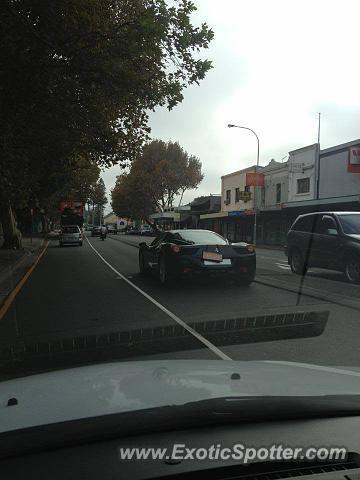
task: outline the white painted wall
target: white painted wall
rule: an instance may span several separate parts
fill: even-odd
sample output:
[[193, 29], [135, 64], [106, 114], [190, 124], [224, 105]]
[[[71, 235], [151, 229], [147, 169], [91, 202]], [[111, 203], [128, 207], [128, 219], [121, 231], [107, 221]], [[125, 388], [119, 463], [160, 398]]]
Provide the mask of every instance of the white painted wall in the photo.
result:
[[[221, 191], [222, 198], [221, 207], [221, 211], [228, 211], [251, 210], [254, 208], [254, 203], [253, 199], [254, 193], [254, 188], [252, 187], [250, 188], [251, 194], [251, 199], [247, 202], [240, 201], [235, 203], [235, 189], [239, 187], [240, 191], [245, 191], [246, 181], [246, 173], [256, 172], [254, 169], [250, 169], [246, 171], [235, 172], [231, 174], [221, 177], [222, 185], [222, 193]], [[231, 203], [227, 205], [226, 203], [226, 191], [231, 189]]]
[[[316, 198], [316, 167], [318, 151], [318, 144], [308, 146], [289, 152], [288, 169], [289, 167], [289, 177], [288, 202], [297, 201], [311, 200]], [[310, 177], [310, 189], [308, 193], [297, 193], [298, 179], [306, 178]]]
[[[280, 208], [281, 204], [288, 201], [288, 190], [289, 186], [288, 171], [288, 167], [287, 163], [283, 164], [279, 162], [273, 162], [263, 168], [262, 173], [264, 174], [265, 194], [265, 202], [260, 206], [265, 209]], [[281, 200], [279, 205], [276, 200], [277, 185], [279, 182], [281, 185]]]
[[319, 194], [320, 198], [339, 197], [353, 195], [360, 195], [360, 173], [354, 173], [348, 172], [348, 148], [343, 148], [337, 151], [332, 149], [324, 150], [320, 152], [320, 187]]

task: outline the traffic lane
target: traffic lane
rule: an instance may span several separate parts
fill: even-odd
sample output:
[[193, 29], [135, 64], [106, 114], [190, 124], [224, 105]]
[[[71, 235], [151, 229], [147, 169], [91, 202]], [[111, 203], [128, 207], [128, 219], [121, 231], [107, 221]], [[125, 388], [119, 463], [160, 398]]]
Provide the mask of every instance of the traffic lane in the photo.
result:
[[257, 270], [256, 281], [269, 285], [276, 286], [280, 288], [289, 289], [296, 293], [301, 294], [305, 292], [312, 296], [327, 301], [354, 306], [354, 308], [360, 309], [360, 286], [348, 282], [342, 272], [316, 268], [312, 268], [303, 276], [294, 274], [286, 263], [278, 264], [270, 262], [265, 262], [259, 259], [257, 263]]
[[[276, 258], [282, 255], [281, 251], [272, 250], [263, 258], [262, 253], [257, 255], [257, 271], [256, 280], [247, 291], [247, 287], [238, 287], [221, 278], [209, 281], [205, 279], [190, 279], [179, 283], [182, 293], [189, 292], [196, 286], [196, 292], [201, 300], [190, 307], [188, 301], [184, 307], [185, 314], [189, 308], [189, 313], [201, 318], [201, 310], [205, 311], [203, 305], [207, 304], [206, 314], [218, 315], [219, 311], [214, 302], [224, 299], [227, 303], [227, 312], [236, 312], [238, 308], [238, 302], [232, 310], [235, 299], [242, 299], [249, 294], [249, 301], [246, 300], [243, 306], [245, 313], [253, 308], [274, 308], [315, 303], [319, 301], [340, 300], [349, 299], [360, 307], [360, 289], [358, 285], [351, 285], [342, 281], [341, 273], [316, 270], [309, 272], [302, 281], [300, 276], [292, 273], [287, 263], [283, 262], [280, 268]], [[136, 279], [143, 288], [148, 289], [151, 294], [162, 297], [162, 290], [155, 278], [143, 279], [138, 275], [137, 257], [138, 253], [138, 237], [128, 240], [127, 236], [109, 237], [110, 242], [118, 244], [123, 243], [128, 256], [125, 273]], [[167, 292], [168, 300], [176, 302], [176, 296], [171, 289]], [[275, 294], [273, 290], [264, 288], [264, 283], [268, 286], [276, 287]], [[306, 289], [310, 289], [311, 297], [303, 295]], [[262, 298], [259, 306], [259, 298]], [[114, 250], [114, 260], [116, 255]]]
[[[358, 314], [352, 310], [334, 305], [323, 303], [321, 309], [330, 311], [329, 319], [323, 333], [319, 336], [309, 336], [302, 338], [295, 338], [266, 341], [257, 341], [250, 343], [242, 343], [241, 336], [237, 335], [236, 340], [231, 344], [224, 345], [220, 342], [213, 341], [230, 359], [241, 361], [266, 361], [297, 362], [305, 364], [312, 364], [339, 367], [359, 367], [360, 363], [358, 339], [360, 335], [360, 327]], [[174, 352], [173, 358], [181, 359], [191, 357], [191, 352]], [[153, 359], [167, 359], [166, 354], [157, 354]], [[319, 302], [313, 305], [315, 310], [319, 309]]]
[[340, 367], [345, 366], [360, 366], [359, 345], [360, 327], [359, 314], [354, 310], [332, 304], [322, 303], [322, 308], [330, 312], [329, 318], [324, 332], [319, 336], [302, 338], [284, 339], [279, 341], [275, 341], [243, 344], [225, 347], [223, 351], [234, 360], [247, 360], [288, 361], [324, 365], [328, 365]]
[[[303, 290], [307, 289], [312, 296], [319, 296], [322, 300], [327, 301], [332, 298], [335, 301], [348, 303], [357, 306], [360, 310], [360, 286], [348, 283], [342, 272], [316, 268], [311, 268], [303, 278], [293, 273], [288, 264], [285, 250], [276, 248], [267, 248], [257, 247], [257, 280], [280, 288], [290, 289], [301, 294]], [[152, 242], [152, 238], [137, 236], [121, 236], [119, 239], [137, 247], [140, 241]], [[299, 303], [303, 303], [302, 298]]]
[[[103, 245], [103, 254], [121, 270], [121, 266], [119, 251], [126, 250], [126, 264], [123, 264], [125, 274], [132, 277], [132, 281], [188, 323], [203, 322], [248, 316], [270, 314], [295, 311], [299, 309], [297, 295], [275, 287], [254, 284], [247, 288], [238, 287], [227, 283], [200, 281], [179, 282], [175, 288], [163, 289], [153, 277], [143, 278], [138, 275], [137, 258], [138, 250], [132, 246], [110, 239], [107, 245]], [[320, 336], [243, 344], [239, 338], [231, 345], [224, 346], [214, 341], [230, 358], [240, 360], [263, 360], [292, 361], [330, 365], [360, 365], [358, 351], [358, 338], [360, 334], [360, 322], [358, 322], [358, 312], [304, 296], [300, 299], [300, 309], [330, 311], [329, 318], [325, 330]]]
[[172, 322], [167, 315], [150, 303], [122, 280], [97, 257], [85, 241], [82, 247], [74, 246], [58, 247], [57, 242], [53, 241], [49, 245], [47, 251], [19, 293], [8, 311], [0, 323], [0, 345], [8, 345], [21, 340], [27, 342], [46, 341], [80, 335], [130, 330], [152, 326], [165, 326]]
[[[215, 320], [241, 314], [249, 315], [255, 312], [274, 311], [294, 308], [298, 299], [294, 294], [277, 289], [267, 287], [254, 283], [248, 287], [242, 287], [235, 284], [225, 277], [211, 278], [190, 278], [181, 280], [172, 288], [162, 287], [154, 275], [144, 276], [139, 275], [138, 258], [138, 249], [124, 242], [119, 238], [109, 238], [104, 242], [95, 242], [90, 238], [92, 243], [99, 251], [116, 269], [157, 300], [172, 311], [187, 321], [194, 321]], [[312, 305], [318, 303], [313, 300], [305, 297], [302, 301], [303, 305]]]

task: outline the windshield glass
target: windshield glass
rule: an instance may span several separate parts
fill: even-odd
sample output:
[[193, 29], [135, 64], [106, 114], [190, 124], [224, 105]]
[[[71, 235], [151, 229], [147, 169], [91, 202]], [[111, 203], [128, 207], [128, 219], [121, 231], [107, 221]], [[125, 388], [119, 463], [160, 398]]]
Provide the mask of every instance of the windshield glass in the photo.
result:
[[360, 2], [265, 0], [70, 0], [66, 1], [4, 0], [0, 4], [0, 435], [5, 422], [9, 430], [32, 424], [128, 412], [149, 409], [229, 397], [305, 397], [339, 396], [360, 395], [360, 156], [359, 35], [355, 20], [360, 17]]
[[349, 214], [347, 215], [339, 215], [339, 219], [342, 227], [345, 234], [360, 234], [360, 214]]
[[79, 228], [76, 226], [68, 226], [66, 227], [62, 227], [62, 233], [67, 233], [65, 234], [74, 233], [79, 233]]
[[184, 230], [184, 231], [174, 233], [174, 238], [177, 239], [182, 240], [191, 244], [201, 244], [205, 245], [210, 244], [226, 245], [227, 243], [225, 239], [216, 234], [212, 232], [202, 231], [188, 231]]

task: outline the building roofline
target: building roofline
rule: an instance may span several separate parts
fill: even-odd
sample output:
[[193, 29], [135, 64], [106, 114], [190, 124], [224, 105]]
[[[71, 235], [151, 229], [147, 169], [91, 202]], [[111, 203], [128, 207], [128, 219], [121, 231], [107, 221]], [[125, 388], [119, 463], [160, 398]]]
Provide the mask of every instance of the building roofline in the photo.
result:
[[341, 144], [331, 147], [321, 150], [320, 151], [320, 155], [326, 154], [327, 153], [331, 153], [340, 150], [345, 149], [348, 147], [354, 146], [360, 144], [360, 139], [356, 139], [358, 140], [355, 140]]
[[319, 146], [317, 145], [319, 144], [316, 143], [303, 147], [289, 151], [289, 154], [295, 153], [312, 149], [315, 147]]
[[[255, 170], [258, 167], [255, 165], [248, 167], [231, 173], [221, 176], [221, 179], [226, 178], [240, 174]], [[258, 170], [259, 171], [266, 167], [264, 167], [259, 165]]]

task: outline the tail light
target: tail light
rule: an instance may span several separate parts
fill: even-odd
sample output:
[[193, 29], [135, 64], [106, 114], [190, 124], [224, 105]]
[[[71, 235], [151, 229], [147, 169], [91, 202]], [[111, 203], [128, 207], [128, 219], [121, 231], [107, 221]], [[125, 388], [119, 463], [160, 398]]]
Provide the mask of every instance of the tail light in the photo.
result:
[[171, 245], [170, 250], [173, 253], [180, 253], [181, 249], [179, 245], [173, 245], [175, 244]]
[[250, 253], [254, 253], [255, 251], [255, 245], [249, 244], [247, 245], [246, 246], [246, 250]]

